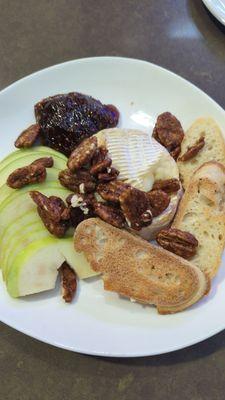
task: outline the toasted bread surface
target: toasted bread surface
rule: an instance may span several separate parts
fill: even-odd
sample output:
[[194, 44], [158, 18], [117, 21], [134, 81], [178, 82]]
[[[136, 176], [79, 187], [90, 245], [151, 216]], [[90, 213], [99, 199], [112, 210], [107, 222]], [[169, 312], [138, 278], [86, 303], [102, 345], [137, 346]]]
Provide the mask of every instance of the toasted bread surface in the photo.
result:
[[189, 147], [193, 145], [202, 137], [204, 137], [205, 143], [204, 147], [202, 148], [196, 156], [186, 161], [178, 161], [178, 166], [181, 180], [185, 189], [192, 175], [200, 166], [206, 162], [211, 161], [217, 161], [225, 165], [225, 141], [219, 126], [217, 124], [212, 118], [198, 118], [187, 131], [183, 140], [181, 147], [181, 156], [186, 152]]
[[128, 297], [145, 304], [155, 304], [160, 313], [171, 313], [183, 310], [200, 299], [209, 289], [209, 281], [205, 275], [196, 267], [187, 261], [165, 250], [155, 246], [128, 232], [116, 228], [96, 218], [92, 218], [82, 222], [77, 228], [74, 236], [75, 246], [75, 250], [83, 253], [94, 270], [101, 273], [104, 281], [104, 289], [116, 292], [123, 296]]
[[179, 205], [175, 219], [172, 226], [179, 229], [192, 233], [197, 239], [199, 243], [196, 255], [190, 261], [204, 272], [207, 273], [210, 278], [214, 277], [221, 263], [221, 258], [225, 243], [225, 168], [221, 163], [211, 161], [204, 164], [194, 173], [182, 199]]

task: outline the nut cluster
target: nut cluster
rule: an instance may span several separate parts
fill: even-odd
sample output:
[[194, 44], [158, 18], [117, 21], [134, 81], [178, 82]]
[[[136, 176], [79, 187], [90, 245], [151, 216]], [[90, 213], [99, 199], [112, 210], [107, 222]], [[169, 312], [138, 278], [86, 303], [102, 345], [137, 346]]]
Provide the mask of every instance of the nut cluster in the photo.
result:
[[[68, 168], [60, 172], [58, 177], [61, 184], [74, 193], [68, 196], [66, 205], [60, 197], [52, 196], [48, 197], [37, 191], [31, 191], [30, 196], [37, 205], [37, 211], [45, 226], [50, 233], [58, 237], [63, 237], [70, 226], [75, 227], [84, 220], [93, 216], [97, 216], [108, 223], [118, 228], [122, 228], [126, 227], [138, 231], [151, 224], [153, 219], [162, 213], [168, 206], [170, 202], [170, 194], [179, 190], [180, 186], [179, 181], [175, 179], [156, 181], [151, 191], [147, 192], [137, 189], [126, 183], [118, 179], [119, 171], [112, 166], [112, 161], [108, 154], [108, 150], [104, 147], [98, 145], [96, 136], [93, 136], [82, 141], [78, 147], [71, 153], [67, 163]], [[42, 182], [46, 179], [46, 168], [53, 167], [53, 159], [50, 157], [44, 157], [34, 161], [29, 165], [16, 170], [8, 176], [7, 184], [12, 188], [20, 188], [28, 184]]]
[[64, 236], [67, 230], [71, 225], [70, 209], [66, 206], [62, 199], [56, 196], [52, 196], [48, 197], [37, 191], [30, 191], [30, 195], [32, 199], [36, 204], [38, 213], [48, 231], [55, 236], [60, 238]]
[[26, 185], [35, 183], [39, 183], [43, 182], [46, 178], [46, 168], [51, 168], [53, 165], [53, 158], [51, 157], [44, 157], [36, 160], [30, 164], [26, 166], [17, 169], [11, 173], [8, 177], [6, 182], [8, 186], [14, 189], [18, 189], [21, 188]]
[[[74, 150], [69, 158], [67, 165], [68, 169], [60, 172], [59, 179], [62, 185], [71, 190], [80, 197], [80, 204], [72, 201], [73, 197], [70, 198], [71, 204], [70, 203], [73, 225], [76, 226], [80, 222], [83, 214], [83, 220], [92, 216], [97, 216], [110, 224], [119, 228], [129, 227], [135, 230], [141, 230], [142, 228], [151, 224], [153, 218], [159, 215], [168, 207], [170, 200], [168, 193], [176, 192], [180, 188], [179, 181], [174, 179], [165, 181], [158, 182], [158, 187], [156, 187], [148, 193], [135, 188], [128, 184], [118, 179], [119, 171], [112, 166], [112, 161], [108, 154], [108, 150], [104, 147], [98, 147], [97, 139], [94, 135], [93, 137], [86, 139]], [[88, 211], [84, 212], [85, 206]]]

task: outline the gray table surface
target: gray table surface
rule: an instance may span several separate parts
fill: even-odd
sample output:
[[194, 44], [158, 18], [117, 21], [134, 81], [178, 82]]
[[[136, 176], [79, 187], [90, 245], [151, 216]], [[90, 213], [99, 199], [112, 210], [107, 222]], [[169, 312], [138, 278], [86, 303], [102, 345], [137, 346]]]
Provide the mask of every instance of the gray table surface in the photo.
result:
[[[0, 0], [0, 90], [14, 81], [37, 70], [63, 61], [84, 57], [107, 55], [133, 57], [147, 60], [172, 70], [194, 83], [215, 99], [221, 106], [225, 108], [225, 28], [210, 15], [200, 0], [15, 0]], [[225, 333], [223, 332], [204, 342], [183, 350], [165, 355], [135, 359], [104, 359], [72, 353], [38, 342], [0, 323], [0, 399], [5, 400], [50, 399], [48, 400], [93, 399], [155, 399], [209, 400], [225, 399]]]

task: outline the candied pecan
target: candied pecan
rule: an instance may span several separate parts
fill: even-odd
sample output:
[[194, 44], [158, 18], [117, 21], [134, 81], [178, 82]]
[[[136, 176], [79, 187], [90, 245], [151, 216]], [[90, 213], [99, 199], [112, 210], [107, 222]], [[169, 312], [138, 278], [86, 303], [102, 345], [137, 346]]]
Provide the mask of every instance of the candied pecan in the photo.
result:
[[107, 183], [101, 183], [97, 186], [96, 190], [97, 192], [104, 200], [109, 201], [115, 203], [119, 203], [119, 197], [123, 190], [124, 190], [130, 187], [130, 185], [118, 180], [119, 181], [115, 180]]
[[16, 170], [11, 173], [7, 179], [7, 185], [12, 188], [16, 189], [21, 188], [26, 185], [34, 183], [39, 183], [43, 182], [46, 178], [46, 170], [44, 166], [38, 165], [29, 165], [24, 167], [16, 169]]
[[122, 228], [124, 227], [126, 222], [124, 217], [120, 209], [98, 202], [97, 201], [94, 205], [94, 213], [103, 220], [108, 223], [118, 228]]
[[106, 159], [100, 161], [95, 164], [93, 164], [90, 170], [90, 173], [93, 175], [97, 175], [98, 173], [107, 172], [107, 168], [111, 167], [112, 161], [109, 157], [104, 158]]
[[148, 196], [146, 193], [133, 187], [130, 187], [124, 190], [123, 190], [119, 197], [120, 205], [127, 222], [130, 227], [136, 230], [140, 230], [142, 227], [150, 225], [152, 221], [152, 215], [150, 203]]
[[77, 192], [80, 184], [77, 179], [75, 174], [74, 174], [68, 169], [60, 171], [58, 178], [61, 184], [62, 185], [72, 191]]
[[174, 149], [170, 151], [170, 154], [173, 159], [174, 157], [175, 162], [177, 160], [180, 154], [181, 150], [181, 146], [180, 145], [178, 146]]
[[107, 172], [103, 173], [99, 173], [97, 177], [98, 181], [101, 182], [107, 182], [115, 180], [119, 174], [119, 172], [116, 168], [112, 167], [108, 168], [107, 167]]
[[54, 221], [50, 218], [49, 217], [45, 211], [39, 207], [37, 207], [38, 213], [47, 230], [53, 235], [60, 238], [64, 236], [69, 226], [68, 225], [64, 220], [58, 222]]
[[61, 184], [70, 190], [71, 190], [77, 193], [77, 192], [86, 193], [94, 192], [95, 190], [96, 184], [94, 179], [87, 170], [80, 170], [75, 173], [74, 173], [68, 169], [67, 169], [60, 172], [58, 177]]
[[180, 188], [180, 184], [179, 180], [175, 178], [170, 178], [172, 179], [160, 180], [156, 180], [153, 185], [152, 190], [161, 190], [166, 193], [168, 193], [168, 194], [177, 192]]
[[39, 215], [48, 231], [55, 236], [60, 237], [64, 236], [71, 223], [70, 219], [70, 215], [65, 213], [66, 207], [62, 199], [58, 198], [60, 197], [52, 196], [48, 197], [37, 191], [30, 191], [30, 195], [32, 199], [37, 205], [37, 210]]
[[67, 302], [71, 302], [73, 299], [76, 292], [77, 287], [77, 283], [76, 274], [73, 269], [69, 266], [67, 262], [64, 262], [60, 267], [58, 270], [60, 274], [62, 291], [62, 296], [66, 303]]
[[161, 190], [151, 190], [151, 191], [147, 193], [149, 202], [153, 217], [156, 217], [162, 213], [168, 206], [170, 202], [170, 198], [168, 195], [168, 194]]
[[177, 229], [173, 228], [169, 228], [159, 232], [156, 238], [158, 244], [167, 250], [176, 254], [186, 259], [189, 259], [195, 255], [197, 250], [198, 245], [198, 241], [191, 233]]
[[94, 136], [91, 137], [83, 140], [75, 149], [71, 154], [68, 160], [67, 164], [68, 168], [72, 171], [76, 171], [78, 170], [87, 164], [90, 163], [94, 155], [97, 148], [97, 138]]
[[41, 193], [37, 191], [31, 191], [30, 194], [31, 197], [36, 204], [44, 210], [53, 221], [58, 222], [60, 221], [62, 212], [65, 210], [65, 205], [63, 201], [63, 200], [56, 196], [50, 196], [49, 198]]
[[204, 146], [205, 145], [205, 141], [204, 137], [200, 137], [200, 139], [196, 141], [194, 145], [188, 147], [185, 153], [180, 157], [179, 156], [179, 161], [186, 161], [191, 159], [196, 156], [199, 152]]
[[31, 165], [40, 165], [46, 168], [50, 168], [53, 167], [54, 163], [54, 161], [52, 157], [43, 157], [41, 158], [40, 158], [32, 162]]
[[14, 143], [15, 147], [20, 148], [28, 148], [32, 146], [37, 139], [40, 133], [40, 127], [38, 124], [34, 124], [30, 126], [25, 130], [21, 133]]
[[[61, 219], [66, 220], [64, 219], [69, 219], [69, 217], [66, 218], [66, 213], [64, 212], [68, 210], [67, 209], [63, 200], [60, 198], [56, 196], [50, 196], [49, 199], [49, 207], [46, 206], [44, 207], [46, 211], [48, 210], [49, 215], [54, 221], [59, 222]], [[63, 219], [62, 217], [63, 214]]]
[[174, 158], [178, 156], [179, 147], [184, 137], [184, 132], [182, 127], [180, 123], [176, 117], [169, 112], [165, 112], [158, 116], [153, 132], [152, 136], [170, 152], [174, 152], [173, 154]]

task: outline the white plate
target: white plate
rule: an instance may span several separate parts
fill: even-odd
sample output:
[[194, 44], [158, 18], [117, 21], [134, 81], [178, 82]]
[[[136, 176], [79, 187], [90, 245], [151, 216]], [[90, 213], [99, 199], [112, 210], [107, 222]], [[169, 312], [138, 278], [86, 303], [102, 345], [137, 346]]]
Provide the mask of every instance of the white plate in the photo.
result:
[[224, 25], [225, 25], [225, 0], [202, 0], [211, 13]]
[[[144, 307], [119, 298], [116, 294], [104, 292], [101, 280], [95, 279], [90, 282], [79, 282], [79, 293], [75, 302], [70, 305], [63, 303], [57, 290], [23, 299], [17, 300], [10, 298], [1, 282], [0, 299], [0, 319], [7, 324], [33, 337], [56, 346], [83, 353], [108, 356], [138, 356], [159, 354], [182, 348], [198, 342], [209, 337], [225, 328], [225, 269], [221, 268], [217, 277], [214, 281], [210, 295], [186, 311], [171, 316], [159, 316], [154, 308], [149, 306]], [[157, 115], [168, 109], [180, 119], [185, 129], [199, 116], [213, 116], [225, 132], [225, 113], [222, 108], [200, 90], [180, 77], [162, 68], [143, 61], [119, 58], [104, 57], [72, 61], [40, 71], [15, 83], [0, 93], [0, 117], [1, 137], [0, 156], [4, 156], [13, 149], [13, 142], [19, 132], [34, 121], [33, 106], [41, 98], [58, 93], [73, 91], [78, 91], [92, 95], [105, 103], [115, 104], [121, 112], [120, 125], [124, 127], [138, 127], [144, 129], [152, 129]]]

